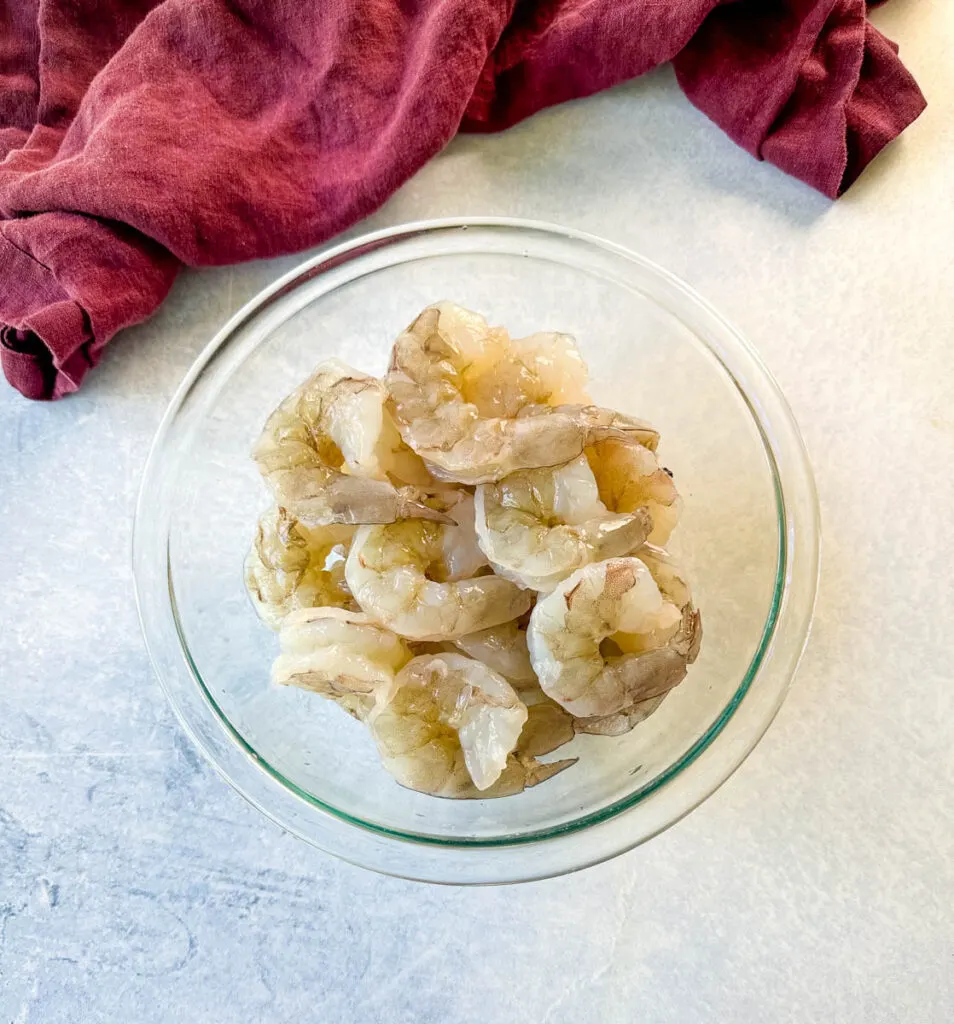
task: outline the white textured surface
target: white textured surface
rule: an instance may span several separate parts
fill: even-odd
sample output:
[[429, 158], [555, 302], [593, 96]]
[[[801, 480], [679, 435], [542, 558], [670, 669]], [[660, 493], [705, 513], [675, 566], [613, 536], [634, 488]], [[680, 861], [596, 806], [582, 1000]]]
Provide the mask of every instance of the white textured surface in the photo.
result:
[[302, 1022], [673, 1022], [938, 1022], [954, 1021], [954, 581], [954, 199], [954, 13], [948, 0], [896, 0], [876, 15], [928, 93], [930, 109], [843, 200], [833, 205], [737, 150], [683, 100], [667, 70], [612, 93], [546, 113], [500, 137], [459, 139], [371, 221], [376, 226], [435, 215], [502, 214], [562, 221], [637, 248], [694, 284], [756, 343], [786, 392], [803, 428], [817, 474], [825, 532], [822, 586], [813, 638], [790, 698], [763, 743], [728, 785], [688, 819], [642, 849], [574, 877], [501, 890], [442, 890], [380, 877], [338, 863], [277, 831], [201, 764], [166, 709], [140, 641], [129, 567], [131, 515], [142, 462], [162, 409], [196, 353], [229, 313], [298, 258], [183, 276], [156, 320], [118, 339], [81, 394], [51, 407], [0, 392], [0, 1023], [32, 1024]]

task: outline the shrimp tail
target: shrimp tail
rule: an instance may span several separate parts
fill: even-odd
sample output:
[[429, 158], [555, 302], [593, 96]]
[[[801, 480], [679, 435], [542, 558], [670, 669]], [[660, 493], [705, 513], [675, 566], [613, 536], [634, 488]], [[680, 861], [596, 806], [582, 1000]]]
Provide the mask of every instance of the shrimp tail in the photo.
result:
[[569, 758], [547, 763], [539, 762], [534, 759], [532, 764], [526, 764], [526, 787], [531, 788], [551, 778], [577, 763], [578, 758]]
[[429, 506], [416, 498], [411, 497], [402, 489], [397, 492], [397, 512], [396, 519], [422, 519], [440, 523], [445, 525], [456, 526], [456, 522], [450, 515]]
[[624, 656], [608, 667], [608, 671], [621, 676], [621, 686], [629, 699], [629, 706], [663, 695], [681, 682], [687, 674], [687, 657], [671, 647], [663, 647], [641, 654]]
[[633, 686], [637, 695], [629, 706], [613, 714], [589, 718], [577, 718], [574, 722], [575, 732], [606, 736], [617, 736], [628, 732], [654, 712], [672, 688], [679, 684], [687, 673], [687, 666], [696, 660], [702, 640], [701, 614], [689, 603], [682, 610], [682, 621], [678, 631], [664, 648], [622, 659], [616, 665], [626, 677], [627, 684]]
[[574, 725], [577, 733], [610, 736], [617, 736], [628, 732], [654, 712], [668, 693], [686, 677], [688, 665], [696, 660], [702, 640], [701, 614], [689, 604], [683, 609], [680, 627], [667, 646], [643, 654], [624, 657], [613, 668], [621, 673], [634, 696], [632, 703], [618, 712], [603, 716], [576, 719]]
[[697, 658], [702, 640], [702, 625], [700, 612], [694, 609], [691, 604], [687, 604], [683, 610], [681, 623], [679, 629], [670, 642], [669, 647], [678, 654], [685, 659], [686, 664], [692, 664]]
[[619, 736], [629, 732], [648, 717], [659, 707], [666, 695], [664, 694], [637, 703], [630, 707], [614, 714], [589, 718], [575, 719], [574, 726], [577, 733], [605, 736]]
[[607, 425], [600, 424], [588, 428], [586, 441], [587, 447], [606, 441], [613, 440], [629, 443], [636, 442], [654, 452], [658, 449], [659, 433], [651, 427], [636, 420], [628, 422], [614, 422]]
[[370, 711], [375, 703], [375, 691], [370, 685], [361, 680], [343, 676], [336, 679], [328, 679], [326, 672], [296, 671], [290, 658], [285, 660], [280, 656], [273, 667], [272, 680], [274, 685], [292, 686], [313, 692], [335, 703], [358, 721], [365, 722]]
[[528, 718], [521, 733], [516, 750], [517, 757], [528, 763], [536, 764], [535, 759], [550, 753], [572, 740], [575, 734], [573, 717], [559, 705], [551, 700], [528, 706]]
[[613, 520], [597, 525], [592, 542], [598, 558], [603, 559], [628, 555], [643, 544], [653, 528], [652, 518], [647, 508], [641, 506], [631, 513], [621, 514]]
[[541, 762], [534, 757], [519, 754], [512, 755], [501, 776], [490, 788], [482, 792], [476, 791], [465, 795], [472, 798], [496, 798], [515, 795], [544, 782], [577, 763], [578, 758], [570, 758], [547, 763]]
[[404, 518], [418, 518], [453, 524], [453, 520], [443, 512], [431, 508], [421, 501], [422, 494], [415, 487], [396, 488], [388, 482], [310, 467], [301, 467], [270, 474], [269, 480], [278, 501], [306, 526], [382, 524], [392, 523]]

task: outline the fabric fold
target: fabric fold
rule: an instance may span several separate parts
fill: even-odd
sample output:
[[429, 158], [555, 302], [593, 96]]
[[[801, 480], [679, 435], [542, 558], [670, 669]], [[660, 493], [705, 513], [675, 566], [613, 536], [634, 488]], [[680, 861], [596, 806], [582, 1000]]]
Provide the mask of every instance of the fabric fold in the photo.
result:
[[768, 161], [834, 199], [842, 193], [878, 152], [922, 112], [926, 103], [912, 76], [903, 68], [889, 42], [867, 22], [865, 3], [854, 0], [741, 0], [715, 8], [689, 43], [673, 61], [678, 81], [690, 100], [738, 144], [759, 159]]
[[319, 244], [375, 209], [459, 131], [497, 131], [551, 105], [607, 88], [670, 60], [689, 99], [748, 151], [834, 197], [922, 110], [925, 101], [890, 43], [869, 24], [864, 0], [439, 0], [348, 0], [311, 4], [273, 0], [22, 0], [15, 17], [0, 19], [0, 356], [7, 380], [30, 398], [56, 398], [75, 390], [117, 330], [148, 318], [162, 302], [180, 265], [213, 265], [288, 253]]
[[7, 380], [27, 397], [36, 399], [58, 397], [77, 388], [90, 364], [89, 347], [92, 337], [84, 311], [66, 293], [53, 272], [22, 251], [0, 231], [0, 278], [3, 282], [4, 293], [0, 302], [4, 324], [0, 330], [0, 361]]
[[0, 361], [8, 381], [30, 399], [55, 399], [77, 390], [89, 369], [96, 364], [103, 346], [122, 328], [140, 322], [152, 314], [166, 296], [180, 264], [167, 251], [121, 223], [110, 224], [79, 214], [56, 212], [0, 222]]

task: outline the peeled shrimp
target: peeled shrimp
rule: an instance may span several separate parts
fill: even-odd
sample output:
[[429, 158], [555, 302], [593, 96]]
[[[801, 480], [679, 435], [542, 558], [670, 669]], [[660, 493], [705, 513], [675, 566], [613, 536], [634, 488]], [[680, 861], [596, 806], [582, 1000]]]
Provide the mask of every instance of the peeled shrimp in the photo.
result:
[[367, 720], [387, 770], [406, 787], [436, 795], [455, 796], [472, 785], [483, 792], [499, 778], [527, 719], [527, 711], [508, 681], [479, 662], [459, 654], [435, 654], [415, 658], [398, 675], [391, 698], [376, 707]]
[[[633, 438], [654, 447], [659, 437], [649, 426], [618, 413], [583, 404], [547, 405], [552, 391], [558, 368], [548, 366], [546, 375], [519, 364], [525, 372], [519, 384], [486, 384], [496, 359], [503, 367], [509, 366], [503, 331], [488, 329], [484, 319], [448, 303], [426, 308], [394, 344], [390, 371], [385, 379], [392, 411], [404, 441], [425, 460], [432, 474], [441, 479], [471, 484], [498, 480], [518, 470], [561, 464], [578, 457], [586, 446], [606, 438]], [[499, 359], [492, 353], [503, 350]]]
[[367, 721], [386, 769], [405, 787], [433, 795], [456, 798], [489, 798], [516, 794], [547, 779], [574, 763], [573, 759], [544, 764], [537, 760], [535, 752], [543, 754], [566, 740], [565, 733], [558, 736], [553, 723], [533, 714], [534, 725], [528, 730], [532, 716], [505, 679], [482, 664], [458, 654], [436, 654], [416, 658], [399, 673], [389, 699], [378, 702]]
[[[489, 326], [482, 316], [449, 302], [441, 302], [427, 308], [394, 346], [394, 360], [414, 371], [413, 378], [427, 385], [439, 384], [439, 378], [434, 376], [433, 362], [443, 354], [430, 348], [436, 342], [446, 349], [448, 364], [443, 371], [452, 374], [464, 401], [476, 406], [479, 415], [513, 417], [526, 407], [535, 405], [588, 404], [590, 400], [586, 390], [588, 371], [573, 338], [565, 334], [542, 332], [520, 339], [511, 339], [504, 328]], [[432, 318], [437, 325], [437, 335], [433, 337], [412, 337], [416, 325], [424, 325]]]
[[[646, 544], [635, 553], [651, 572], [663, 598], [662, 608], [645, 632], [639, 633], [616, 632], [611, 642], [622, 654], [642, 655], [661, 649], [672, 650], [685, 659], [687, 665], [694, 662], [698, 654], [702, 636], [701, 618], [693, 606], [689, 587], [679, 567], [666, 551]], [[667, 694], [663, 694], [639, 701], [612, 715], [576, 720], [576, 731], [604, 735], [619, 735], [629, 731], [657, 710]]]
[[617, 636], [644, 635], [657, 629], [668, 604], [646, 564], [634, 556], [593, 563], [576, 571], [536, 604], [528, 631], [528, 645], [532, 663], [544, 692], [579, 719], [614, 715], [667, 692], [684, 678], [687, 665], [698, 648], [699, 619], [689, 604], [683, 611], [677, 632], [665, 646], [640, 653], [626, 653], [616, 641]]
[[[519, 339], [510, 339], [502, 328], [488, 328], [484, 322], [484, 332], [481, 344], [467, 346], [462, 353], [465, 359], [461, 372], [463, 394], [467, 402], [475, 405], [482, 417], [514, 417], [531, 406], [588, 405], [591, 401], [586, 389], [588, 371], [572, 337], [564, 334], [543, 332]], [[467, 311], [442, 303], [441, 307], [451, 318]]]
[[506, 678], [528, 709], [528, 719], [520, 736], [516, 756], [539, 757], [554, 750], [573, 739], [575, 733], [573, 717], [542, 691], [530, 661], [525, 629], [516, 620], [459, 638], [454, 642], [458, 648]]
[[591, 399], [586, 388], [588, 376], [588, 369], [572, 336], [556, 332], [539, 332], [526, 337], [511, 340], [511, 347], [515, 362], [528, 368], [534, 381], [534, 386], [521, 404], [521, 408], [531, 401], [552, 406], [569, 405], [590, 405]]
[[271, 415], [252, 454], [279, 503], [308, 526], [388, 522], [411, 516], [442, 520], [442, 515], [421, 502], [418, 489], [430, 481], [423, 463], [403, 443], [385, 407], [386, 393], [381, 383], [332, 359], [320, 365], [309, 379], [284, 400]]
[[259, 521], [254, 542], [245, 561], [245, 578], [247, 589], [258, 614], [270, 627], [277, 630], [288, 613], [302, 607], [328, 606], [357, 609], [344, 578], [344, 561], [355, 528], [335, 525], [307, 529], [281, 507], [265, 513]]
[[[542, 756], [571, 741], [577, 733], [591, 733], [603, 735], [619, 735], [630, 730], [655, 710], [662, 702], [663, 696], [651, 698], [626, 711], [599, 718], [575, 718], [544, 693], [531, 664], [525, 631], [514, 621], [460, 638], [455, 642], [457, 647], [507, 678], [527, 708], [529, 716], [518, 745], [518, 752], [523, 751], [533, 756]], [[454, 649], [452, 644], [411, 644], [416, 654], [425, 653], [424, 646], [430, 649], [427, 653]]]
[[637, 442], [609, 439], [598, 442], [586, 451], [597, 482], [600, 497], [608, 508], [620, 513], [632, 512], [644, 507], [652, 518], [652, 529], [647, 540], [657, 546], [667, 542], [678, 520], [682, 506], [682, 501], [676, 490], [671, 474], [660, 466], [654, 451]]
[[571, 572], [588, 563], [630, 553], [644, 542], [653, 525], [647, 510], [640, 508], [625, 514], [610, 513], [599, 497], [596, 479], [584, 455], [560, 467], [519, 471], [497, 482], [479, 485], [475, 493], [476, 529], [480, 545], [497, 573], [535, 591], [549, 592]]
[[399, 637], [375, 623], [363, 613], [324, 607], [298, 610], [286, 616], [280, 633], [281, 653], [272, 667], [272, 681], [277, 684], [292, 685], [314, 692], [333, 701], [362, 722], [366, 719], [377, 699], [386, 699], [394, 685], [395, 675], [412, 657], [410, 650]]
[[376, 620], [401, 635], [416, 640], [450, 640], [511, 620], [529, 609], [532, 597], [513, 583], [492, 575], [473, 575], [473, 562], [468, 566], [464, 557], [455, 562], [454, 552], [473, 545], [467, 526], [439, 524], [416, 519], [385, 525], [359, 527], [345, 566], [345, 580], [362, 609]]

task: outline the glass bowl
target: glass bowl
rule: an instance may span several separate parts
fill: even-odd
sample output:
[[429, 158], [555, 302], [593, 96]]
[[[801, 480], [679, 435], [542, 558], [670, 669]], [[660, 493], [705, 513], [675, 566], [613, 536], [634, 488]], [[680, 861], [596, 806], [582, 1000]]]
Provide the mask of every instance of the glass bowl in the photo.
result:
[[[328, 250], [286, 275], [237, 313], [201, 354], [171, 402], [148, 458], [136, 515], [133, 566], [143, 630], [161, 684], [185, 730], [224, 778], [259, 809], [293, 834], [356, 864], [413, 879], [450, 883], [512, 882], [555, 875], [596, 863], [633, 847], [674, 823], [715, 790], [751, 751], [780, 706], [807, 637], [817, 582], [819, 518], [811, 471], [795, 422], [775, 383], [752, 349], [714, 310], [672, 275], [625, 249], [575, 231], [536, 223], [474, 219], [413, 224], [375, 233]], [[375, 374], [384, 372], [392, 340], [423, 306], [449, 298], [520, 335], [550, 328], [574, 334], [590, 368], [594, 401], [652, 421], [662, 434], [660, 451], [686, 502], [671, 548], [689, 572], [706, 631], [700, 657], [685, 680], [642, 725], [620, 738], [580, 736], [552, 757], [580, 756], [579, 764], [534, 789], [501, 800], [442, 800], [403, 789], [382, 769], [367, 730], [333, 705], [305, 691], [268, 685], [277, 637], [260, 623], [244, 591], [243, 558], [268, 497], [249, 452], [269, 411], [324, 358], [332, 356]]]

